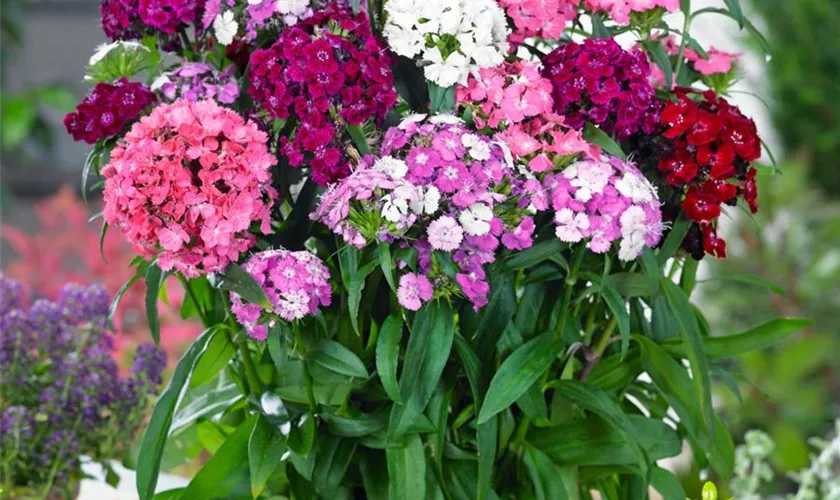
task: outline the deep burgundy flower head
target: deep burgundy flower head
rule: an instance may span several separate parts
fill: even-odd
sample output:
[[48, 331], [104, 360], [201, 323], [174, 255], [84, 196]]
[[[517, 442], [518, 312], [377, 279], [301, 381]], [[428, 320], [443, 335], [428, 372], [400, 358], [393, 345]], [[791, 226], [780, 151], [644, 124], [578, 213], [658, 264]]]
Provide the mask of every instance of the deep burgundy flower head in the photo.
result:
[[678, 99], [665, 105], [659, 118], [662, 128], [660, 150], [666, 152], [658, 158], [658, 169], [674, 192], [682, 210], [699, 227], [688, 235], [684, 247], [695, 255], [701, 243], [705, 252], [716, 257], [725, 257], [725, 241], [716, 235], [717, 220], [721, 213], [723, 204], [733, 205], [742, 197], [754, 214], [758, 209], [755, 176], [757, 171], [749, 165], [761, 156], [761, 144], [754, 122], [742, 114], [739, 109], [711, 91], [702, 92], [679, 87], [675, 92]]
[[191, 25], [198, 26], [204, 6], [205, 0], [138, 0], [138, 11], [140, 20], [147, 26], [169, 35], [175, 34], [181, 29]]
[[77, 107], [75, 111], [67, 114], [64, 120], [65, 127], [74, 140], [95, 144], [98, 140], [116, 135], [141, 115], [150, 105], [156, 101], [156, 97], [153, 92], [140, 83], [130, 82], [124, 77], [115, 83], [98, 83], [91, 92]]
[[321, 184], [328, 184], [346, 176], [350, 171], [349, 158], [342, 145], [343, 125], [360, 125], [371, 118], [381, 124], [387, 111], [397, 103], [391, 66], [393, 57], [382, 43], [372, 34], [369, 21], [364, 11], [354, 15], [347, 7], [332, 4], [282, 33], [272, 47], [255, 51], [251, 56], [248, 93], [274, 119], [288, 119], [293, 113], [299, 124], [291, 139], [282, 138], [280, 148], [292, 166], [310, 165], [312, 179]]
[[138, 16], [138, 0], [101, 0], [100, 4], [101, 22], [102, 28], [105, 34], [111, 41], [140, 39], [141, 35], [137, 24]]
[[543, 75], [552, 81], [556, 112], [566, 116], [566, 123], [574, 128], [581, 128], [589, 121], [623, 141], [637, 132], [653, 133], [657, 127], [659, 104], [653, 87], [649, 82], [650, 66], [643, 52], [636, 49], [629, 51], [623, 49], [611, 38], [585, 40], [582, 44], [570, 42], [560, 46], [543, 58]]

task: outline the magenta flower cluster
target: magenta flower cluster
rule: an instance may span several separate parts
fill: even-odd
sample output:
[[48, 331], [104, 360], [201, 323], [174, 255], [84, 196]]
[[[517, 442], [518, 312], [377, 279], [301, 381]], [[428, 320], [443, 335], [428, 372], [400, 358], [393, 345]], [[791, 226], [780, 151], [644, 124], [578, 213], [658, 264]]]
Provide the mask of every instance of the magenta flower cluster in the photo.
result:
[[239, 85], [234, 73], [236, 68], [233, 64], [219, 72], [212, 64], [197, 62], [186, 62], [175, 69], [167, 73], [160, 81], [159, 91], [165, 98], [171, 102], [181, 98], [193, 102], [206, 99], [213, 99], [223, 104], [233, 104], [239, 96]]
[[94, 144], [99, 140], [117, 135], [130, 123], [137, 119], [148, 107], [156, 101], [156, 95], [143, 85], [123, 78], [113, 84], [109, 83], [98, 83], [87, 97], [77, 106], [76, 110], [67, 114], [64, 119], [65, 128], [75, 141], [83, 141], [89, 144]]
[[659, 243], [662, 231], [662, 219], [659, 200], [655, 189], [633, 164], [603, 155], [600, 159], [586, 159], [575, 162], [561, 171], [550, 173], [539, 179], [529, 179], [524, 183], [531, 203], [537, 211], [553, 211], [556, 238], [568, 243], [587, 241], [587, 248], [596, 253], [604, 253], [610, 250], [613, 242], [619, 242], [619, 260], [628, 261], [636, 259], [646, 247], [653, 248]]
[[253, 255], [243, 264], [243, 268], [261, 285], [272, 305], [272, 310], [266, 311], [258, 305], [245, 302], [237, 293], [231, 293], [231, 309], [238, 322], [243, 325], [249, 336], [259, 340], [265, 340], [274, 319], [268, 316], [267, 312], [288, 321], [300, 320], [309, 315], [317, 314], [319, 306], [329, 307], [332, 299], [332, 293], [329, 281], [329, 270], [318, 257], [307, 251], [292, 252], [285, 249], [262, 251]]
[[519, 123], [528, 118], [551, 112], [553, 107], [552, 85], [549, 80], [541, 76], [537, 65], [529, 61], [518, 61], [514, 62], [506, 62], [499, 66], [480, 69], [477, 77], [470, 75], [466, 86], [457, 85], [456, 90], [456, 103], [470, 106], [473, 111], [473, 119], [478, 127], [498, 128], [500, 124], [506, 125]]
[[190, 26], [197, 26], [204, 8], [205, 0], [100, 0], [100, 11], [103, 30], [107, 37], [113, 41], [138, 39], [145, 35], [157, 32], [168, 35], [175, 35], [180, 31]]
[[[312, 217], [326, 225], [348, 243], [360, 248], [373, 241], [384, 241], [418, 249], [417, 273], [401, 276], [398, 297], [404, 308], [416, 310], [435, 293], [440, 296], [456, 293], [463, 295], [478, 308], [486, 304], [489, 288], [484, 267], [496, 260], [496, 250], [502, 245], [513, 250], [531, 247], [534, 224], [516, 198], [504, 194], [515, 181], [509, 155], [501, 145], [468, 130], [453, 117], [444, 115], [425, 120], [424, 115], [417, 115], [388, 130], [384, 136], [380, 159], [368, 158], [349, 177], [330, 187]], [[453, 279], [442, 270], [451, 261], [457, 270]]]
[[255, 51], [251, 56], [249, 93], [272, 118], [297, 120], [298, 124], [292, 139], [281, 138], [281, 150], [293, 167], [311, 166], [311, 179], [324, 185], [344, 177], [350, 173], [349, 159], [341, 144], [341, 124], [359, 125], [372, 118], [381, 123], [388, 109], [395, 105], [394, 77], [391, 71], [392, 57], [384, 46], [371, 32], [369, 20], [363, 11], [354, 15], [349, 9], [332, 4], [324, 10], [284, 31], [270, 48]]
[[570, 42], [558, 47], [543, 59], [544, 68], [543, 74], [552, 81], [556, 112], [564, 116], [568, 125], [574, 128], [582, 128], [587, 122], [597, 125], [609, 134], [614, 135], [621, 141], [638, 132], [654, 133], [657, 129], [659, 103], [649, 79], [650, 66], [644, 53], [639, 50], [625, 51], [611, 38], [599, 39], [587, 39], [581, 44]]
[[103, 218], [113, 226], [119, 227], [138, 253], [146, 258], [157, 257], [157, 263], [164, 270], [175, 269], [189, 277], [220, 271], [254, 245], [255, 237], [248, 230], [256, 222], [264, 235], [271, 232], [270, 212], [277, 195], [271, 184], [271, 168], [277, 161], [267, 148], [267, 137], [254, 122], [246, 122], [239, 114], [212, 101], [191, 102], [180, 100], [172, 104], [162, 104], [136, 123], [111, 153], [111, 160], [101, 171], [105, 177]]

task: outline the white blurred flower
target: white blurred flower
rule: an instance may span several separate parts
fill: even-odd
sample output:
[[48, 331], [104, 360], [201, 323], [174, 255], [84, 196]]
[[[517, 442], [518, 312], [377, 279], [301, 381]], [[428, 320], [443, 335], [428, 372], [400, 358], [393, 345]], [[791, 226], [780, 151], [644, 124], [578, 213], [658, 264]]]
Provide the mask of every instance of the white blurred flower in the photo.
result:
[[376, 160], [373, 166], [374, 169], [385, 173], [394, 179], [400, 179], [404, 177], [408, 171], [408, 166], [404, 160], [398, 159], [391, 156], [386, 156]]
[[491, 230], [490, 223], [493, 217], [492, 210], [486, 205], [482, 203], [475, 203], [460, 213], [458, 220], [466, 233], [473, 236], [483, 236]]
[[232, 43], [233, 40], [237, 33], [239, 27], [238, 24], [234, 18], [234, 12], [229, 10], [218, 15], [214, 21], [213, 24], [214, 33], [217, 40], [221, 45], [226, 46]]

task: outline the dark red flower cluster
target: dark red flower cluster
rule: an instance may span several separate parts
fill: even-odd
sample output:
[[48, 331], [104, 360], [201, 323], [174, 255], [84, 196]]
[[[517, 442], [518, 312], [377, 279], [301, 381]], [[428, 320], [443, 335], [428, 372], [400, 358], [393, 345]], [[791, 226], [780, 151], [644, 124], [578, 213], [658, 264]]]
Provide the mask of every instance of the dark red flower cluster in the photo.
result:
[[74, 140], [95, 144], [98, 140], [118, 134], [128, 124], [132, 122], [152, 104], [157, 100], [153, 92], [140, 83], [130, 82], [123, 78], [114, 84], [106, 83], [98, 83], [91, 92], [77, 107], [75, 111], [67, 114], [64, 120], [65, 127]]
[[[681, 205], [686, 216], [697, 224], [702, 233], [702, 246], [705, 253], [723, 258], [726, 253], [726, 242], [716, 235], [716, 220], [720, 216], [723, 204], [735, 205], [738, 197], [743, 197], [753, 214], [758, 210], [755, 171], [749, 164], [761, 156], [761, 145], [754, 122], [742, 114], [739, 109], [711, 91], [700, 92], [689, 89], [676, 89], [677, 100], [666, 105], [661, 114], [660, 123], [667, 128], [661, 135], [671, 141], [670, 153], [661, 158], [658, 167], [670, 185], [685, 189]], [[698, 100], [692, 99], [691, 95], [698, 95]]]
[[100, 9], [103, 30], [107, 37], [113, 41], [120, 40], [133, 40], [156, 31], [163, 34], [173, 35], [182, 29], [192, 25], [198, 27], [204, 6], [206, 0], [100, 0]]
[[284, 31], [270, 48], [255, 51], [251, 56], [249, 93], [273, 118], [288, 119], [293, 115], [299, 124], [292, 139], [282, 138], [281, 149], [292, 166], [310, 165], [313, 180], [324, 185], [344, 177], [350, 173], [349, 158], [340, 143], [341, 135], [339, 124], [359, 125], [372, 118], [381, 123], [387, 111], [395, 105], [394, 77], [390, 68], [393, 58], [382, 43], [372, 34], [369, 21], [365, 13], [353, 14], [349, 9], [332, 4], [324, 10]]
[[597, 125], [603, 130], [623, 140], [640, 131], [650, 134], [656, 131], [659, 105], [654, 89], [649, 81], [650, 66], [644, 53], [639, 50], [625, 51], [611, 38], [598, 39], [587, 39], [581, 44], [570, 42], [555, 49], [543, 59], [543, 75], [552, 81], [556, 112], [565, 116], [566, 124], [574, 128], [582, 128], [587, 121]]

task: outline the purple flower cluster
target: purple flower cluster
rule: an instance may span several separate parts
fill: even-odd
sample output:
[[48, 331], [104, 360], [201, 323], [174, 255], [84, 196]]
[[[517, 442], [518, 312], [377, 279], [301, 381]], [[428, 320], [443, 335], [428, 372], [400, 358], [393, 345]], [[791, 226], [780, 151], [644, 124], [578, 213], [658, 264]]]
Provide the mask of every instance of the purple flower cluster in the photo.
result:
[[[137, 427], [141, 424], [149, 395], [158, 389], [166, 362], [165, 354], [152, 344], [143, 345], [138, 350], [131, 376], [121, 378], [113, 353], [113, 340], [105, 327], [110, 301], [103, 287], [66, 284], [55, 301], [39, 299], [25, 310], [20, 284], [0, 274], [0, 363], [3, 367], [0, 377], [4, 392], [0, 405], [0, 460], [9, 465], [11, 477], [3, 477], [3, 485], [18, 487], [37, 486], [41, 488], [52, 480], [58, 487], [79, 476], [79, 456], [83, 454], [99, 459], [111, 458], [118, 447], [132, 438]], [[55, 478], [49, 477], [52, 467], [57, 467]]]
[[393, 59], [384, 45], [372, 34], [369, 21], [364, 11], [354, 15], [348, 8], [332, 5], [284, 31], [270, 48], [258, 50], [251, 55], [249, 72], [250, 82], [248, 93], [272, 118], [289, 119], [292, 114], [299, 125], [291, 139], [281, 138], [281, 149], [291, 166], [310, 165], [312, 179], [324, 186], [350, 174], [349, 158], [341, 143], [341, 125], [360, 125], [372, 117], [380, 124], [386, 113], [396, 102], [393, 73], [390, 68]]
[[[503, 147], [487, 138], [472, 133], [454, 118], [444, 115], [425, 120], [424, 115], [417, 115], [388, 130], [384, 137], [380, 159], [368, 157], [350, 176], [333, 186], [326, 192], [312, 218], [321, 221], [348, 243], [360, 248], [373, 241], [383, 241], [417, 249], [419, 253], [416, 269], [420, 273], [401, 276], [398, 297], [402, 306], [415, 311], [433, 295], [446, 296], [454, 293], [466, 296], [478, 309], [486, 304], [489, 286], [486, 280], [485, 265], [494, 262], [500, 244], [515, 250], [531, 247], [534, 224], [517, 197], [507, 194], [516, 183], [509, 155]], [[453, 266], [457, 271], [451, 277], [444, 271]]]
[[66, 115], [64, 121], [65, 128], [75, 141], [83, 141], [89, 144], [94, 144], [101, 139], [114, 136], [123, 130], [129, 124], [136, 120], [148, 107], [156, 101], [156, 95], [143, 85], [122, 78], [115, 83], [98, 83], [87, 97], [77, 106], [76, 110]]
[[148, 34], [152, 34], [156, 32], [167, 35], [174, 35], [186, 27], [197, 24], [201, 17], [204, 7], [205, 0], [100, 0], [100, 9], [103, 31], [111, 41], [139, 39]]
[[237, 293], [231, 293], [231, 309], [238, 322], [243, 325], [247, 333], [252, 337], [259, 340], [266, 340], [269, 326], [279, 317], [286, 321], [300, 320], [309, 315], [317, 314], [319, 306], [330, 306], [332, 293], [329, 281], [329, 270], [318, 257], [307, 251], [292, 252], [285, 249], [262, 251], [249, 258], [243, 267], [262, 287], [273, 307], [268, 313], [258, 305], [245, 302]]
[[554, 214], [555, 234], [559, 240], [569, 243], [575, 243], [586, 240], [588, 249], [596, 253], [604, 253], [610, 250], [613, 242], [620, 241], [618, 256], [620, 260], [627, 261], [635, 260], [646, 247], [653, 248], [659, 243], [662, 231], [662, 216], [656, 190], [634, 165], [617, 159], [603, 156], [599, 160], [586, 159], [577, 161], [561, 171], [545, 175], [541, 180], [529, 179], [524, 183], [531, 203], [537, 211], [551, 210]]
[[543, 76], [551, 80], [556, 112], [564, 116], [566, 124], [574, 128], [582, 128], [588, 121], [598, 126], [621, 141], [640, 131], [651, 134], [657, 130], [659, 103], [649, 79], [651, 68], [642, 50], [625, 51], [611, 38], [599, 39], [587, 39], [581, 44], [569, 42], [555, 49], [543, 59]]
[[[266, 32], [273, 33], [278, 33], [284, 29], [295, 25], [299, 22], [312, 16], [314, 12], [323, 8], [328, 4], [330, 0], [249, 0], [240, 14], [244, 21], [245, 31], [244, 39], [249, 42], [256, 40], [259, 34]], [[236, 4], [235, 0], [207, 0], [202, 22], [204, 29], [209, 29], [218, 15], [225, 10], [233, 10]]]
[[239, 85], [235, 76], [236, 67], [232, 65], [219, 72], [212, 64], [197, 62], [186, 62], [162, 76], [154, 85], [167, 100], [171, 102], [181, 98], [193, 102], [208, 99], [215, 100], [223, 104], [233, 104], [239, 96]]

